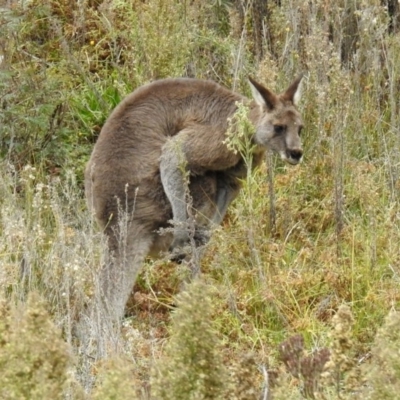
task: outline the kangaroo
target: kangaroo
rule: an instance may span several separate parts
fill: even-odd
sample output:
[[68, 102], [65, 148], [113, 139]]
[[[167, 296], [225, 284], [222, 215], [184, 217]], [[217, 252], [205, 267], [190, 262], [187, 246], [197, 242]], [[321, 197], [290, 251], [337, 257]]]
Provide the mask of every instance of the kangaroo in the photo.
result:
[[[181, 251], [188, 242], [190, 233], [185, 224], [188, 219], [189, 208], [195, 212], [195, 238], [199, 244], [204, 244], [208, 236], [207, 231], [212, 225], [221, 223], [229, 206], [240, 190], [242, 178], [246, 177], [246, 168], [241, 155], [229, 150], [225, 142], [229, 119], [236, 113], [238, 101], [247, 104], [249, 111], [248, 118], [255, 126], [253, 167], [260, 164], [267, 149], [275, 151], [287, 162], [294, 165], [300, 162], [303, 154], [300, 137], [303, 122], [297, 106], [300, 96], [301, 75], [281, 94], [277, 95], [250, 77], [249, 81], [253, 99], [249, 99], [231, 91], [212, 81], [183, 78], [159, 80], [138, 88], [121, 102], [111, 114], [102, 129], [85, 171], [85, 190], [88, 204], [108, 238], [109, 249], [116, 261], [103, 267], [100, 278], [103, 300], [116, 319], [123, 318], [124, 310], [140, 267], [147, 256], [156, 257], [167, 251]], [[171, 220], [174, 228], [161, 235], [159, 229], [171, 227]], [[187, 191], [193, 200], [188, 209]], [[120, 226], [124, 215], [126, 219], [125, 229]]]

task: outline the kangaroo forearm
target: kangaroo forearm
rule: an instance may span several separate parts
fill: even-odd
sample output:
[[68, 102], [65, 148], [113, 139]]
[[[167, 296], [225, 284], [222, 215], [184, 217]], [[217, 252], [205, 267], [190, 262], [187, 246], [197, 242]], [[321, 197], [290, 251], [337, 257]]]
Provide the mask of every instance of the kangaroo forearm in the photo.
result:
[[220, 182], [219, 187], [217, 193], [216, 208], [217, 208], [212, 220], [213, 223], [218, 225], [221, 223], [225, 216], [228, 208], [237, 195], [239, 190], [234, 188], [227, 184], [224, 184]]
[[187, 185], [185, 182], [184, 163], [182, 154], [179, 154], [179, 149], [173, 141], [174, 140], [170, 140], [171, 143], [168, 143], [164, 146], [160, 162], [160, 171], [161, 179], [164, 189], [164, 190], [171, 205], [173, 214], [173, 220], [179, 224], [186, 222], [187, 218], [186, 190]]
[[218, 192], [217, 197], [217, 209], [212, 219], [212, 223], [219, 225], [222, 221], [233, 198], [230, 194], [226, 189], [223, 189]]

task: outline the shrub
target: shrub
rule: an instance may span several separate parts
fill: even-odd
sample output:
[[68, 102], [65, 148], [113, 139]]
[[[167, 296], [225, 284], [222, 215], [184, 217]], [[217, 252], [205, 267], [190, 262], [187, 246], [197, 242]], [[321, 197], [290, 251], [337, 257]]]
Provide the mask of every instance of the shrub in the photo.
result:
[[21, 400], [62, 399], [64, 389], [68, 380], [68, 368], [71, 364], [71, 357], [70, 350], [61, 336], [60, 331], [56, 328], [38, 295], [31, 293], [26, 305], [21, 304], [14, 306], [2, 300], [0, 307], [0, 371], [0, 398], [12, 400]]
[[210, 287], [198, 279], [187, 286], [185, 291], [180, 294], [177, 299], [177, 309], [172, 317], [171, 326], [171, 336], [165, 348], [165, 356], [158, 360], [157, 365], [156, 377], [152, 386], [152, 393], [156, 399], [170, 400], [181, 400], [224, 399], [224, 391], [227, 385], [227, 372], [222, 362], [218, 338], [213, 328], [212, 319], [213, 308], [212, 304], [213, 292]]

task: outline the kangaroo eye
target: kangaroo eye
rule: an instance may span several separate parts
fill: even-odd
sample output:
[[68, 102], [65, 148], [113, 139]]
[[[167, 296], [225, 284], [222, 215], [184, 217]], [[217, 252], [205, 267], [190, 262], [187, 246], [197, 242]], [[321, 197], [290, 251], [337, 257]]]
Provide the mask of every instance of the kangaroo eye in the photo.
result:
[[303, 128], [303, 126], [300, 126], [298, 131], [298, 135], [300, 136], [302, 132]]
[[274, 125], [274, 131], [276, 135], [280, 135], [284, 133], [286, 130], [286, 126], [284, 125]]

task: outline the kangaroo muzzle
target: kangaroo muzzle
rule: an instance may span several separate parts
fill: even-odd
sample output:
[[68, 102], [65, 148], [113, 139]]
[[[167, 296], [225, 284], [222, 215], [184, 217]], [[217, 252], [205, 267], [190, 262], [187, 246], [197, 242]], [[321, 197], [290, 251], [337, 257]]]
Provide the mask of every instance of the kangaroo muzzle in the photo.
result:
[[299, 148], [294, 148], [296, 149], [289, 149], [284, 153], [282, 154], [281, 152], [282, 159], [283, 159], [287, 162], [293, 165], [300, 163], [303, 154], [303, 150]]

